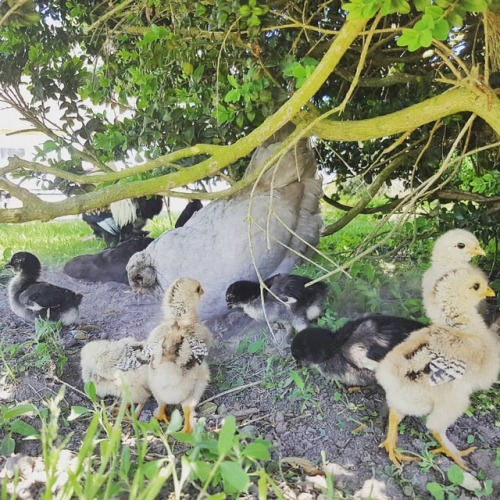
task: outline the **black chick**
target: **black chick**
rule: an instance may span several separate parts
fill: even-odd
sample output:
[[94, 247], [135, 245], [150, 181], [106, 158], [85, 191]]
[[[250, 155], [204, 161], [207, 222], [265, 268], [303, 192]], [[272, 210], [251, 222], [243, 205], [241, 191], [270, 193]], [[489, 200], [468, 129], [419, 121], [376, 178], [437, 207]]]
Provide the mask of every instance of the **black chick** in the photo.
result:
[[374, 314], [351, 320], [335, 332], [325, 328], [311, 327], [299, 332], [292, 341], [291, 354], [299, 364], [315, 366], [325, 376], [349, 386], [372, 385], [377, 384], [374, 372], [377, 365], [393, 347], [405, 340], [410, 333], [426, 326], [419, 322], [406, 318], [394, 316]]
[[328, 291], [327, 284], [320, 282], [306, 287], [312, 280], [303, 276], [284, 274], [277, 274], [264, 281], [265, 286], [270, 290], [263, 288], [263, 303], [261, 293], [261, 287], [259, 282], [245, 281], [237, 281], [230, 285], [226, 292], [226, 302], [229, 309], [239, 307], [249, 316], [255, 320], [263, 322], [267, 320], [271, 323], [281, 323], [290, 334], [293, 330], [300, 331], [308, 327], [309, 322], [320, 316]]
[[71, 290], [38, 280], [41, 272], [41, 264], [36, 256], [28, 252], [19, 252], [14, 254], [5, 267], [12, 270], [16, 275], [9, 281], [8, 290], [9, 303], [13, 313], [26, 320], [33, 320], [38, 317], [47, 318], [53, 321], [61, 321], [65, 326], [73, 323], [79, 318], [79, 306], [82, 299], [82, 295]]

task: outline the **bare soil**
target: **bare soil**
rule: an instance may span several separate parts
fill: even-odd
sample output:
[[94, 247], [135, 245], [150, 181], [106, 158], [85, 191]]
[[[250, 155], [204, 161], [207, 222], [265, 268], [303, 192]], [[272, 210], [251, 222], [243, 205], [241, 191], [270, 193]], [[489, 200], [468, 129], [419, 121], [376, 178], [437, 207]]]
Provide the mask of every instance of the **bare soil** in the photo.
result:
[[[242, 313], [233, 312], [208, 324], [214, 333], [215, 343], [210, 355], [212, 381], [199, 408], [199, 414], [205, 413], [207, 428], [215, 428], [227, 414], [234, 414], [242, 428], [273, 442], [273, 460], [285, 459], [281, 463], [288, 498], [317, 498], [320, 491], [313, 483], [324, 483], [324, 477], [314, 474], [313, 465], [321, 471], [327, 466], [334, 474], [336, 487], [348, 497], [384, 499], [415, 498], [432, 498], [427, 489], [427, 483], [434, 481], [447, 485], [446, 472], [452, 464], [447, 458], [438, 456], [428, 471], [420, 463], [407, 463], [400, 472], [392, 466], [385, 452], [377, 447], [384, 437], [384, 424], [379, 417], [384, 407], [384, 396], [380, 389], [374, 388], [353, 393], [312, 371], [302, 375], [307, 384], [301, 392], [290, 377], [290, 372], [296, 368], [289, 354], [288, 343], [279, 332], [271, 333], [264, 325], [252, 323]], [[143, 339], [159, 321], [159, 302], [154, 297], [136, 297], [128, 286], [114, 283], [99, 284], [81, 282], [68, 277], [58, 270], [45, 271], [43, 279], [81, 292], [84, 296], [79, 323], [74, 328], [62, 333], [61, 342], [70, 358], [60, 379], [38, 369], [30, 368], [0, 390], [0, 403], [7, 404], [26, 402], [41, 405], [43, 400], [56, 394], [62, 384], [67, 385], [63, 405], [88, 405], [88, 401], [80, 392], [83, 388], [79, 367], [79, 351], [84, 342], [100, 338], [117, 339], [127, 335]], [[463, 416], [449, 430], [449, 437], [460, 448], [466, 448], [472, 439], [477, 450], [465, 460], [476, 476], [493, 480], [494, 498], [498, 498], [500, 490], [500, 470], [495, 463], [497, 450], [500, 446], [499, 417], [498, 411], [474, 412], [472, 416]], [[4, 346], [22, 343], [34, 336], [34, 327], [10, 313], [5, 288], [3, 284], [0, 288], [0, 333]], [[408, 418], [399, 442], [400, 448], [421, 454], [432, 441], [421, 419]], [[24, 498], [37, 497], [40, 493], [40, 483], [35, 482], [41, 449], [39, 442], [17, 438], [16, 452], [32, 458], [31, 479], [27, 479]], [[74, 434], [68, 445], [68, 450], [77, 450], [86, 428], [84, 421], [77, 420], [65, 429]], [[151, 417], [156, 404], [151, 400], [142, 418]], [[461, 489], [460, 498], [477, 498], [473, 493]], [[9, 457], [0, 457], [0, 469], [4, 468]], [[264, 338], [264, 345], [254, 344], [249, 348], [242, 347]], [[362, 423], [366, 425], [358, 433], [354, 430]], [[307, 459], [303, 463], [288, 457]]]

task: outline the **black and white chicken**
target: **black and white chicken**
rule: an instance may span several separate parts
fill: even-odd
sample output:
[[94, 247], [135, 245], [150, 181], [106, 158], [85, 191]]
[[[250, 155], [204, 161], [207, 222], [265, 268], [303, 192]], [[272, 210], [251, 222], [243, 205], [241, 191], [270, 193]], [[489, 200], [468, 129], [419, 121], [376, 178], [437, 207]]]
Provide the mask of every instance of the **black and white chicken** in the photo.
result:
[[265, 280], [263, 286], [258, 282], [243, 280], [231, 284], [226, 291], [226, 302], [229, 309], [240, 308], [253, 319], [260, 322], [278, 323], [284, 326], [288, 334], [305, 329], [311, 321], [319, 317], [323, 309], [323, 305], [328, 293], [328, 285], [322, 282], [307, 286], [312, 280], [303, 276], [287, 274], [282, 273], [271, 277]]
[[89, 211], [83, 214], [82, 218], [92, 229], [96, 237], [104, 239], [107, 245], [114, 245], [131, 237], [136, 236], [143, 235], [142, 231], [147, 221], [160, 213], [163, 206], [163, 197], [156, 195], [151, 196], [144, 196], [137, 198], [121, 200], [117, 202], [111, 203], [109, 207], [105, 207]]
[[38, 317], [55, 321], [60, 321], [65, 325], [75, 323], [79, 316], [79, 306], [83, 298], [81, 294], [68, 289], [39, 280], [41, 273], [41, 263], [36, 256], [28, 252], [17, 252], [11, 258], [5, 267], [12, 270], [15, 275], [10, 281], [8, 287], [8, 295], [10, 307], [13, 313], [26, 320], [33, 320]]
[[402, 317], [378, 314], [370, 314], [347, 322], [335, 332], [326, 328], [310, 327], [298, 333], [292, 341], [291, 352], [295, 360], [302, 365], [315, 367], [326, 377], [340, 382], [348, 386], [360, 386], [377, 384], [374, 371], [379, 361], [396, 345], [406, 339], [411, 332], [423, 328], [423, 324], [417, 321]]

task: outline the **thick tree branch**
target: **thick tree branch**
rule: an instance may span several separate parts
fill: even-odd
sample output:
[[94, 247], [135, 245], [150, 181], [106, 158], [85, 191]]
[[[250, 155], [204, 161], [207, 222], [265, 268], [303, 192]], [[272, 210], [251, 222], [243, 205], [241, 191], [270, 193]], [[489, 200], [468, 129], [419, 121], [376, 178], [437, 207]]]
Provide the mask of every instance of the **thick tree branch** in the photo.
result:
[[298, 118], [307, 123], [315, 122], [310, 132], [326, 140], [339, 141], [363, 141], [395, 135], [416, 128], [444, 117], [463, 112], [475, 113], [487, 122], [500, 137], [500, 98], [479, 89], [473, 91], [468, 88], [455, 88], [397, 112], [365, 120], [340, 122], [336, 121], [321, 120], [307, 112], [302, 112]]

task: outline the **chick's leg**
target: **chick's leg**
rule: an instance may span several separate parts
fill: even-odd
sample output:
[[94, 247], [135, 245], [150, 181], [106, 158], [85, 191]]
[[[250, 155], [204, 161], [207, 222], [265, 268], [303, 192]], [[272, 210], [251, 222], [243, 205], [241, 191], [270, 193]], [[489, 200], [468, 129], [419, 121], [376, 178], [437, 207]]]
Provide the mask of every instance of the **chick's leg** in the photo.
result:
[[398, 432], [398, 425], [402, 419], [401, 415], [391, 408], [389, 408], [389, 420], [387, 436], [386, 438], [379, 446], [387, 451], [390, 459], [396, 467], [401, 468], [401, 461], [415, 461], [419, 458], [402, 454], [396, 451], [397, 438]]
[[166, 411], [167, 406], [165, 403], [161, 403], [158, 408], [154, 416], [157, 420], [163, 422], [168, 425], [169, 421]]
[[192, 410], [190, 406], [182, 406], [184, 417], [184, 424], [183, 428], [181, 432], [189, 434], [192, 433], [191, 418], [191, 414]]
[[468, 471], [470, 470], [465, 464], [461, 458], [462, 456], [466, 456], [475, 451], [477, 449], [474, 447], [470, 447], [464, 450], [457, 450], [455, 446], [448, 440], [444, 433], [442, 434], [436, 431], [431, 432], [440, 446], [430, 452], [436, 454], [442, 453], [447, 456], [451, 459], [460, 467], [464, 470]]

